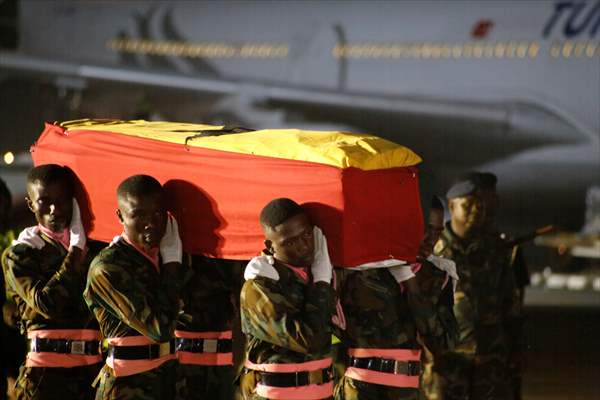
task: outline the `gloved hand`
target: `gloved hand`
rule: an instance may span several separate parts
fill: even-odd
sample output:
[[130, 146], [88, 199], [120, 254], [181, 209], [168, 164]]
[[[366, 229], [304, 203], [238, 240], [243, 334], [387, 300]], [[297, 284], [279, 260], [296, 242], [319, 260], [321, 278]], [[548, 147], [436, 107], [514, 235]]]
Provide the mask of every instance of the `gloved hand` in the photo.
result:
[[254, 258], [250, 260], [244, 271], [244, 279], [248, 280], [256, 278], [257, 276], [261, 276], [272, 279], [278, 281], [280, 277], [277, 271], [273, 266], [274, 262], [273, 256], [269, 255], [262, 255]]
[[322, 281], [328, 283], [330, 283], [332, 279], [333, 267], [330, 260], [327, 245], [327, 241], [320, 228], [315, 225], [313, 229], [314, 247], [314, 259], [311, 268], [314, 282]]
[[173, 262], [180, 263], [182, 262], [183, 249], [182, 248], [182, 242], [179, 235], [178, 226], [177, 222], [173, 216], [169, 214], [165, 233], [160, 242], [159, 248], [163, 263], [169, 263]]
[[86, 244], [86, 237], [84, 228], [81, 219], [80, 210], [76, 199], [74, 197], [72, 200], [72, 213], [70, 225], [69, 229], [70, 231], [70, 239], [69, 248], [76, 247], [84, 251]]

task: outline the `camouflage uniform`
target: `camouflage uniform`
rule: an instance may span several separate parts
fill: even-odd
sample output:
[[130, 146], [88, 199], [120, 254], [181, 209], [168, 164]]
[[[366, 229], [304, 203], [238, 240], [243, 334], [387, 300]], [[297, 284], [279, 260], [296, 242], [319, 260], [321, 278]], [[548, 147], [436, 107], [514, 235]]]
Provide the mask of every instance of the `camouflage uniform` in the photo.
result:
[[510, 337], [516, 326], [520, 312], [517, 293], [515, 289], [514, 276], [509, 267], [509, 250], [505, 244], [498, 236], [483, 232], [465, 241], [454, 234], [449, 222], [440, 240], [436, 245], [434, 250], [437, 254], [456, 262], [459, 279], [454, 298], [455, 302], [454, 311], [458, 323], [459, 337], [455, 350], [446, 353], [438, 367], [444, 381], [444, 399], [504, 399], [513, 398], [509, 375], [508, 364], [511, 354], [515, 349], [511, 346]]
[[[190, 276], [186, 280], [183, 290], [184, 314], [180, 317], [177, 329], [185, 331], [198, 332], [214, 332], [231, 331], [235, 313], [234, 302], [238, 292], [236, 282], [246, 262], [212, 259], [201, 256], [192, 256]], [[178, 367], [178, 397], [185, 399], [233, 399], [233, 365], [210, 366], [198, 365], [180, 365]]]
[[[144, 336], [154, 342], [168, 342], [172, 337], [180, 307], [179, 293], [181, 288], [182, 280], [180, 276], [169, 275], [163, 270], [159, 273], [152, 262], [121, 238], [117, 242], [102, 250], [91, 264], [84, 296], [86, 303], [97, 319], [104, 337], [111, 338], [130, 336]], [[169, 361], [152, 370], [129, 376], [115, 377], [112, 369], [105, 364], [99, 377], [100, 382], [96, 394], [96, 399], [172, 399], [175, 395], [175, 361]], [[176, 275], [182, 275], [182, 270]]]
[[524, 312], [524, 301], [525, 287], [530, 284], [529, 272], [527, 266], [522, 250], [521, 246], [515, 245], [503, 235], [499, 235], [507, 244], [510, 248], [511, 255], [510, 260], [510, 266], [513, 271], [515, 279], [515, 284], [521, 312], [518, 319], [516, 319], [514, 331], [509, 339], [512, 347], [515, 351], [512, 352], [512, 356], [509, 361], [515, 400], [520, 400], [522, 397], [521, 393], [522, 379], [526, 364], [526, 348], [527, 344], [526, 331], [526, 316]]
[[[10, 364], [14, 360], [13, 354], [9, 354], [9, 344], [10, 340], [8, 337], [10, 333], [9, 327], [5, 325], [4, 318], [0, 317], [0, 350], [3, 355], [0, 360], [0, 393], [4, 396], [7, 390], [7, 383], [6, 381]], [[13, 230], [8, 230], [3, 233], [0, 233], [0, 253], [10, 246], [15, 237]], [[6, 295], [6, 289], [4, 271], [4, 267], [0, 277], [0, 310], [4, 312], [5, 303], [8, 299]], [[14, 347], [14, 343], [11, 343], [10, 347]]]
[[[395, 279], [386, 267], [361, 271], [336, 269], [336, 275], [342, 308], [346, 317], [346, 330], [342, 334], [342, 341], [347, 348], [420, 349], [417, 339], [418, 332], [431, 347], [436, 349], [442, 346], [444, 338], [444, 328], [436, 316], [432, 306], [427, 297], [419, 293], [410, 294], [406, 291], [402, 291]], [[343, 377], [336, 389], [335, 398], [342, 400], [385, 399], [417, 399], [419, 393], [417, 388], [404, 388], [380, 385], [356, 380], [348, 377]]]
[[[421, 269], [417, 272], [416, 277], [419, 287], [424, 295], [428, 297], [432, 304], [434, 304], [438, 319], [444, 328], [445, 338], [443, 342], [444, 350], [448, 350], [454, 347], [457, 337], [457, 324], [453, 309], [453, 286], [451, 278], [447, 276], [446, 272], [439, 269], [428, 260], [421, 261]], [[442, 398], [439, 377], [433, 370], [434, 361], [432, 352], [425, 347], [423, 348], [422, 359], [423, 367], [421, 379], [421, 399], [438, 400]]]
[[[86, 268], [82, 267], [79, 274], [67, 265], [67, 249], [42, 233], [37, 233], [44, 240], [44, 245], [40, 250], [21, 243], [7, 249], [3, 255], [3, 261], [7, 282], [7, 293], [18, 309], [20, 330], [24, 334], [31, 331], [45, 329], [98, 329], [96, 322], [85, 305], [81, 296], [84, 288]], [[97, 365], [68, 368], [27, 367], [23, 365], [16, 383], [15, 392], [17, 399], [93, 399], [92, 382], [101, 365]], [[98, 242], [88, 242], [89, 250], [83, 264], [87, 266], [99, 246]]]
[[[304, 281], [289, 268], [276, 262], [273, 266], [279, 274], [279, 281], [259, 276], [245, 282], [242, 288], [240, 305], [242, 332], [246, 335], [245, 358], [254, 363], [300, 363], [329, 357], [332, 330], [331, 325], [331, 317], [334, 311], [334, 291], [330, 284], [322, 282], [313, 283], [309, 274], [309, 283]], [[241, 391], [245, 399], [257, 400], [262, 398], [253, 393], [256, 385], [257, 372], [245, 369], [241, 379]]]

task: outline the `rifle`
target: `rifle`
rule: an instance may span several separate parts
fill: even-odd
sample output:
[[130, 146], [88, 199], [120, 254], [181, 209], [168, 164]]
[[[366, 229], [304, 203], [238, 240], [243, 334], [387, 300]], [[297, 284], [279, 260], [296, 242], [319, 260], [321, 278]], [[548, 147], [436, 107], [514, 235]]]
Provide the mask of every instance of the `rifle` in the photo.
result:
[[526, 243], [533, 240], [538, 236], [542, 236], [555, 231], [557, 226], [553, 225], [547, 225], [533, 231], [518, 237], [507, 240], [507, 244], [512, 247], [515, 247]]
[[512, 251], [510, 259], [510, 265], [514, 265], [515, 260], [517, 255], [518, 247], [526, 243], [535, 239], [536, 237], [548, 234], [556, 230], [556, 225], [547, 225], [521, 236], [508, 240], [507, 241], [507, 245], [512, 248]]

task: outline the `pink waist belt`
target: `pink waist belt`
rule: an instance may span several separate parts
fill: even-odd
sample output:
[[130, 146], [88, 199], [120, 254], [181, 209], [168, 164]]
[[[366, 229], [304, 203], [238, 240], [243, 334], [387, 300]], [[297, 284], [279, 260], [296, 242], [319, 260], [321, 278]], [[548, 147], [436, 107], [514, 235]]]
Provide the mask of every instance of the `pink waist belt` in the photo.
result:
[[350, 357], [349, 362], [349, 366], [345, 372], [345, 376], [353, 379], [369, 383], [402, 388], [419, 388], [420, 362], [420, 350], [402, 349], [379, 349], [359, 348], [357, 349], [349, 349], [348, 353]]
[[[157, 368], [164, 363], [170, 360], [174, 360], [176, 356], [172, 349], [172, 345], [170, 342], [158, 343], [152, 341], [144, 336], [126, 336], [128, 337], [109, 338], [107, 339], [109, 346], [109, 355], [106, 360], [106, 364], [113, 369], [113, 372], [116, 377], [120, 377], [132, 375], [145, 372]], [[118, 348], [119, 346], [134, 347], [139, 345], [141, 349], [144, 347], [150, 349], [149, 345], [153, 347], [156, 357], [145, 359], [120, 359], [111, 354], [110, 347]]]
[[50, 329], [46, 330], [36, 330], [28, 332], [27, 336], [29, 340], [29, 350], [26, 357], [26, 361], [25, 365], [28, 367], [45, 367], [68, 368], [77, 367], [96, 364], [102, 361], [102, 357], [100, 353], [100, 332], [97, 330], [83, 329]]
[[[330, 375], [320, 384], [311, 383], [303, 385], [293, 386], [295, 385], [276, 386], [264, 383], [260, 381], [262, 375], [268, 376], [275, 375], [283, 376], [279, 381], [283, 381], [291, 375], [295, 375], [296, 381], [299, 381], [297, 377], [301, 375], [320, 375], [324, 369], [329, 369], [332, 364], [331, 358], [322, 359], [300, 363], [262, 364], [256, 364], [248, 360], [245, 363], [245, 367], [251, 370], [259, 372], [259, 381], [256, 386], [255, 391], [257, 395], [275, 400], [319, 400], [333, 396], [333, 382]], [[265, 382], [276, 381], [279, 379], [265, 379]]]
[[177, 358], [180, 364], [212, 366], [229, 366], [233, 365], [232, 345], [232, 331], [210, 332], [203, 332], [181, 331], [175, 331], [176, 343], [176, 350]]

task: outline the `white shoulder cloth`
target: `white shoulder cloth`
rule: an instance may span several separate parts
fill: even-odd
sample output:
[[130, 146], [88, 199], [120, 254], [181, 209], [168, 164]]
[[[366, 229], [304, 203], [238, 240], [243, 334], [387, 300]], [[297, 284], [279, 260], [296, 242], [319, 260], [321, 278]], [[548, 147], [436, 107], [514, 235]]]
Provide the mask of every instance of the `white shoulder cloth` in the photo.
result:
[[426, 259], [429, 261], [440, 270], [445, 271], [452, 280], [453, 288], [455, 291], [457, 282], [459, 279], [456, 268], [456, 265], [454, 261], [441, 257], [432, 254]]
[[17, 239], [12, 241], [13, 246], [20, 244], [24, 244], [28, 246], [33, 248], [40, 249], [44, 247], [45, 243], [43, 239], [38, 235], [39, 231], [39, 226], [35, 225], [24, 229], [19, 235]]

